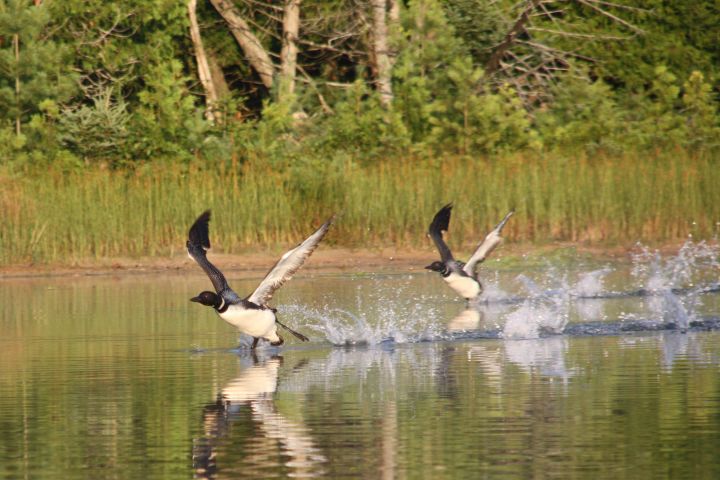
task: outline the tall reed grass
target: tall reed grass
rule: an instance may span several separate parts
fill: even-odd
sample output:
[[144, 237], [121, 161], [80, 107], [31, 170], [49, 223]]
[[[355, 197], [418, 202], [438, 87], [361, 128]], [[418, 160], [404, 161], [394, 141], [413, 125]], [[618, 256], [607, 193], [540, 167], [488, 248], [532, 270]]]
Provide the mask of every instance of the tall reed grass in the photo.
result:
[[329, 242], [342, 246], [414, 246], [427, 242], [424, 233], [433, 214], [446, 202], [454, 201], [456, 206], [450, 229], [453, 244], [468, 247], [479, 240], [511, 207], [518, 211], [505, 232], [510, 241], [539, 242], [567, 241], [608, 243], [659, 242], [718, 236], [720, 225], [720, 161], [711, 155], [692, 155], [679, 151], [646, 157], [637, 155], [591, 158], [581, 155], [512, 155], [501, 158], [390, 159], [382, 164], [364, 167], [348, 162], [315, 162], [277, 171], [259, 161], [215, 170], [197, 170], [163, 165], [133, 172], [89, 171], [69, 174], [50, 171], [20, 178], [0, 177], [0, 263], [43, 262], [71, 263], [80, 259], [120, 256], [162, 256], [183, 252], [188, 226], [203, 209], [213, 208], [212, 238], [221, 252], [292, 245], [333, 212], [341, 212]]

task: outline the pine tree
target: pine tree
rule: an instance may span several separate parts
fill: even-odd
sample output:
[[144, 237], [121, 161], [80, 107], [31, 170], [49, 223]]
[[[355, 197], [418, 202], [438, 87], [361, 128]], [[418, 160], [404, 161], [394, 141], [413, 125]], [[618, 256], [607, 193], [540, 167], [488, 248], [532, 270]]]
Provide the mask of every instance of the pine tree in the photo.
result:
[[69, 98], [75, 90], [74, 76], [69, 68], [66, 48], [42, 37], [50, 18], [43, 4], [34, 7], [30, 1], [18, 0], [0, 0], [0, 121], [7, 125], [14, 124], [15, 135], [20, 136], [22, 132], [22, 125], [30, 120], [31, 115], [38, 113], [40, 103], [48, 101], [61, 102]]
[[720, 135], [720, 127], [717, 114], [717, 107], [713, 99], [711, 86], [705, 82], [703, 74], [695, 70], [684, 84], [684, 92], [682, 99], [688, 131], [688, 145], [693, 148], [712, 146], [717, 146]]

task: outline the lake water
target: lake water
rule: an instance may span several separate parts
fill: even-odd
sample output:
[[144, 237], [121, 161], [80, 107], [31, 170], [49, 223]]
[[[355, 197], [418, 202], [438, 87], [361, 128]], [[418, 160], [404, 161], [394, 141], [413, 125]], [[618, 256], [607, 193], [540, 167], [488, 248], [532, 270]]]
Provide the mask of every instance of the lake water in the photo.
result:
[[[312, 338], [302, 345], [287, 334], [284, 348], [261, 347], [255, 354], [239, 344], [236, 333], [210, 310], [187, 300], [210, 285], [201, 272], [178, 275], [17, 279], [0, 281], [0, 478], [288, 478], [651, 478], [720, 479], [720, 277], [716, 249], [694, 245], [667, 259], [647, 254], [626, 265], [577, 262], [570, 265], [537, 267], [527, 271], [486, 268], [486, 302], [467, 309], [436, 274], [421, 272], [358, 274], [300, 274], [280, 290], [274, 300], [282, 320]], [[231, 285], [243, 294], [255, 287], [258, 274], [228, 274]]]

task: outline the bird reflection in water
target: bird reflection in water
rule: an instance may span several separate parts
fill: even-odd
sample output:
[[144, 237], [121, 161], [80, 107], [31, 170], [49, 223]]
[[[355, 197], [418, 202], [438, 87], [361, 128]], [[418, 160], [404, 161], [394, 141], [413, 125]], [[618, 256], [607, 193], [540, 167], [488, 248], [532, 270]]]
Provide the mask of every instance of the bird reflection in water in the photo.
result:
[[[566, 337], [553, 335], [543, 338], [509, 338], [499, 342], [480, 343], [469, 346], [467, 354], [469, 361], [478, 362], [490, 378], [499, 380], [508, 364], [516, 365], [526, 372], [549, 377], [556, 377], [565, 381], [576, 373], [565, 365], [565, 355], [568, 348]], [[517, 308], [510, 303], [486, 303], [468, 307], [447, 322], [447, 331], [456, 334], [472, 332], [472, 338], [504, 338], [505, 326], [508, 311], [517, 312]], [[530, 315], [522, 320], [529, 322], [534, 321], [534, 316]], [[500, 336], [493, 337], [492, 332]]]
[[447, 325], [447, 330], [451, 332], [467, 331], [479, 329], [482, 314], [480, 310], [472, 307], [468, 307], [450, 320]]
[[234, 478], [240, 475], [245, 478], [263, 478], [274, 473], [286, 476], [311, 478], [322, 474], [322, 464], [327, 461], [314, 442], [307, 427], [297, 420], [290, 420], [278, 411], [274, 398], [278, 383], [278, 378], [283, 359], [280, 355], [262, 359], [253, 353], [250, 358], [252, 364], [241, 369], [240, 374], [223, 387], [216, 402], [206, 405], [203, 410], [203, 437], [194, 440], [192, 449], [193, 467], [196, 479]]
[[479, 303], [471, 304], [461, 311], [447, 322], [447, 332], [468, 332], [481, 330], [489, 333], [495, 331], [499, 330], [503, 315], [512, 307], [512, 303], [496, 302], [490, 302], [488, 303]]

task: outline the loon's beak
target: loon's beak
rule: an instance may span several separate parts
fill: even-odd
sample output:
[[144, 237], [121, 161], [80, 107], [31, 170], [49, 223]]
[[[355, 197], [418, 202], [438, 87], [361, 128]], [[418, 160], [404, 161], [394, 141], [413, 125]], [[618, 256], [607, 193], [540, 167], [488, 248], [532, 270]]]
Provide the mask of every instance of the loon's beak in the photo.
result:
[[429, 266], [425, 266], [424, 269], [433, 270], [433, 266], [431, 265], [427, 265]]
[[200, 298], [196, 296], [196, 297], [191, 298], [190, 301], [193, 302], [201, 303]]

